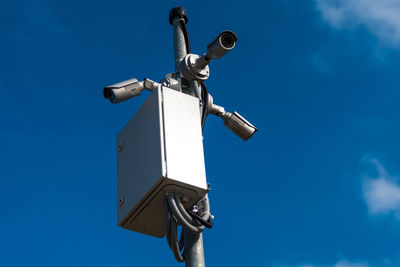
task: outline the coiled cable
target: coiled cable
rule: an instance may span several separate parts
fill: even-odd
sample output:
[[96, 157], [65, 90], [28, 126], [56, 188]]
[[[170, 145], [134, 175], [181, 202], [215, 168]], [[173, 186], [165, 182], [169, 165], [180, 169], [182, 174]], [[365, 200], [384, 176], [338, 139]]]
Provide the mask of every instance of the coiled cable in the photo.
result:
[[196, 209], [186, 209], [179, 196], [173, 193], [168, 193], [165, 198], [163, 204], [164, 228], [167, 242], [173, 253], [175, 258], [178, 262], [182, 262], [185, 260], [182, 252], [181, 252], [184, 247], [184, 241], [182, 233], [178, 242], [178, 226], [181, 226], [187, 230], [197, 233], [201, 233], [206, 227], [211, 228], [212, 226], [209, 202], [207, 194], [197, 204], [200, 206]]

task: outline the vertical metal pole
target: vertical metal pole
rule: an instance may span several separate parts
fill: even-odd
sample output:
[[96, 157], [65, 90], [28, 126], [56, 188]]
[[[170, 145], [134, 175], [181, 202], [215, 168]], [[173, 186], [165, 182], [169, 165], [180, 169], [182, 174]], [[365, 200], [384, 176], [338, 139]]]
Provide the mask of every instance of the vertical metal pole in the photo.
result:
[[[174, 7], [170, 12], [170, 22], [173, 26], [174, 45], [174, 49], [175, 71], [178, 72], [180, 71], [180, 62], [183, 57], [187, 54], [187, 50], [184, 33], [182, 27], [180, 20], [184, 20], [185, 24], [187, 20], [185, 8], [179, 7]], [[202, 233], [199, 234], [183, 229], [184, 247], [184, 254], [186, 267], [205, 267], [203, 243]], [[197, 82], [192, 82], [190, 86], [192, 94], [197, 94], [199, 89]]]
[[204, 253], [203, 242], [202, 233], [198, 234], [194, 233], [189, 230], [187, 230], [183, 229], [184, 246], [185, 246], [184, 250], [184, 254], [185, 262], [186, 267], [205, 267]]
[[173, 25], [174, 49], [174, 53], [175, 71], [178, 72], [180, 71], [180, 63], [182, 59], [186, 56], [187, 52], [187, 51], [184, 34], [183, 31], [180, 21], [184, 19], [183, 18], [175, 17], [173, 20]]

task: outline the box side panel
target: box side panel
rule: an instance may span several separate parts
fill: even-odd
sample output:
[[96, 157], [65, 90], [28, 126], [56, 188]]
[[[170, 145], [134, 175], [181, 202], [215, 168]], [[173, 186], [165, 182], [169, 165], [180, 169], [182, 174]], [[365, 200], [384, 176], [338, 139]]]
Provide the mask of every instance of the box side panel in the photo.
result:
[[118, 224], [122, 224], [138, 204], [163, 175], [163, 160], [164, 162], [162, 139], [162, 132], [160, 113], [160, 90], [155, 90], [149, 97], [120, 133], [117, 139], [117, 145], [118, 149], [117, 156], [117, 181]]
[[168, 88], [163, 87], [163, 106], [165, 145], [165, 153], [167, 165], [167, 178], [175, 180], [206, 190], [207, 186], [204, 161], [203, 146], [200, 117], [199, 102], [197, 98], [176, 91]]

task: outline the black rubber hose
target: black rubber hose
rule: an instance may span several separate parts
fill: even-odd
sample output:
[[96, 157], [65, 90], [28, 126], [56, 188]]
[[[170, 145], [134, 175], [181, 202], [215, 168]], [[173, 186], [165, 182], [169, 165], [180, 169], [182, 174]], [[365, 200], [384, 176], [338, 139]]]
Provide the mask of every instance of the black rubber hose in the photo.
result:
[[164, 229], [168, 245], [171, 249], [171, 238], [170, 225], [171, 215], [169, 206], [167, 198], [165, 198], [163, 202], [163, 206], [164, 224]]
[[174, 254], [175, 258], [178, 262], [183, 262], [184, 260], [184, 258], [180, 252], [180, 247], [178, 242], [177, 227], [177, 222], [175, 217], [173, 216], [172, 216], [170, 221], [171, 237], [171, 248]]
[[180, 252], [184, 247], [184, 242], [183, 229], [179, 240], [179, 246]]
[[172, 194], [168, 194], [167, 197], [171, 212], [177, 220], [179, 224], [191, 231], [196, 233], [200, 233], [203, 229], [200, 228], [192, 225], [188, 222], [185, 219], [181, 213], [180, 213], [176, 203]]
[[177, 205], [179, 211], [182, 215], [190, 224], [194, 225], [198, 224], [197, 223], [186, 211], [182, 203], [179, 198], [175, 194], [174, 199]]
[[197, 221], [203, 225], [208, 228], [211, 228], [213, 225], [210, 217], [207, 222], [206, 220], [205, 220], [200, 216], [194, 212], [189, 210], [187, 212]]
[[201, 124], [202, 130], [204, 129], [205, 121], [207, 116], [208, 102], [208, 89], [205, 85], [203, 81], [202, 83], [201, 81], [202, 93], [203, 108], [202, 113]]
[[184, 37], [185, 39], [187, 54], [190, 54], [191, 49], [190, 44], [189, 35], [187, 27], [185, 21], [182, 19], [179, 20], [179, 21], [183, 30]]
[[[178, 262], [182, 262], [185, 260], [182, 251], [184, 247], [184, 242], [183, 231], [187, 230], [199, 233], [205, 228], [203, 227], [211, 228], [212, 226], [211, 218], [207, 193], [205, 196], [200, 202], [202, 202], [204, 210], [201, 216], [194, 212], [190, 210], [186, 210], [183, 205], [179, 197], [171, 193], [168, 193], [163, 202], [164, 227], [167, 240], [169, 246], [173, 252], [175, 258]], [[181, 235], [178, 242], [178, 224], [183, 226]]]

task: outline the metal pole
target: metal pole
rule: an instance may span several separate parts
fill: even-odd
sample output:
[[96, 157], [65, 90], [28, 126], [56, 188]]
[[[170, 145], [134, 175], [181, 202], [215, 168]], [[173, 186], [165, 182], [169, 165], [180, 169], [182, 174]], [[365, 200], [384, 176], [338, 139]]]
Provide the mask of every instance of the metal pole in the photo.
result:
[[184, 243], [185, 247], [184, 252], [185, 263], [186, 267], [205, 267], [204, 253], [203, 242], [202, 233], [198, 234], [194, 233], [189, 230], [187, 230], [183, 229], [183, 233]]
[[[187, 53], [187, 49], [183, 30], [181, 23], [182, 19], [186, 24], [187, 18], [185, 9], [181, 7], [174, 7], [170, 12], [169, 16], [170, 22], [173, 25], [174, 47], [175, 72], [180, 72], [180, 62]], [[185, 246], [184, 253], [185, 263], [186, 267], [205, 267], [203, 243], [202, 233], [197, 234], [183, 228], [184, 248]], [[190, 84], [191, 94], [195, 94], [199, 97], [198, 93], [199, 89], [196, 81], [191, 83]]]
[[174, 45], [174, 53], [175, 71], [178, 72], [180, 71], [180, 63], [187, 53], [186, 42], [185, 44], [185, 39], [181, 23], [180, 21], [185, 19], [180, 17], [176, 17], [173, 19]]

